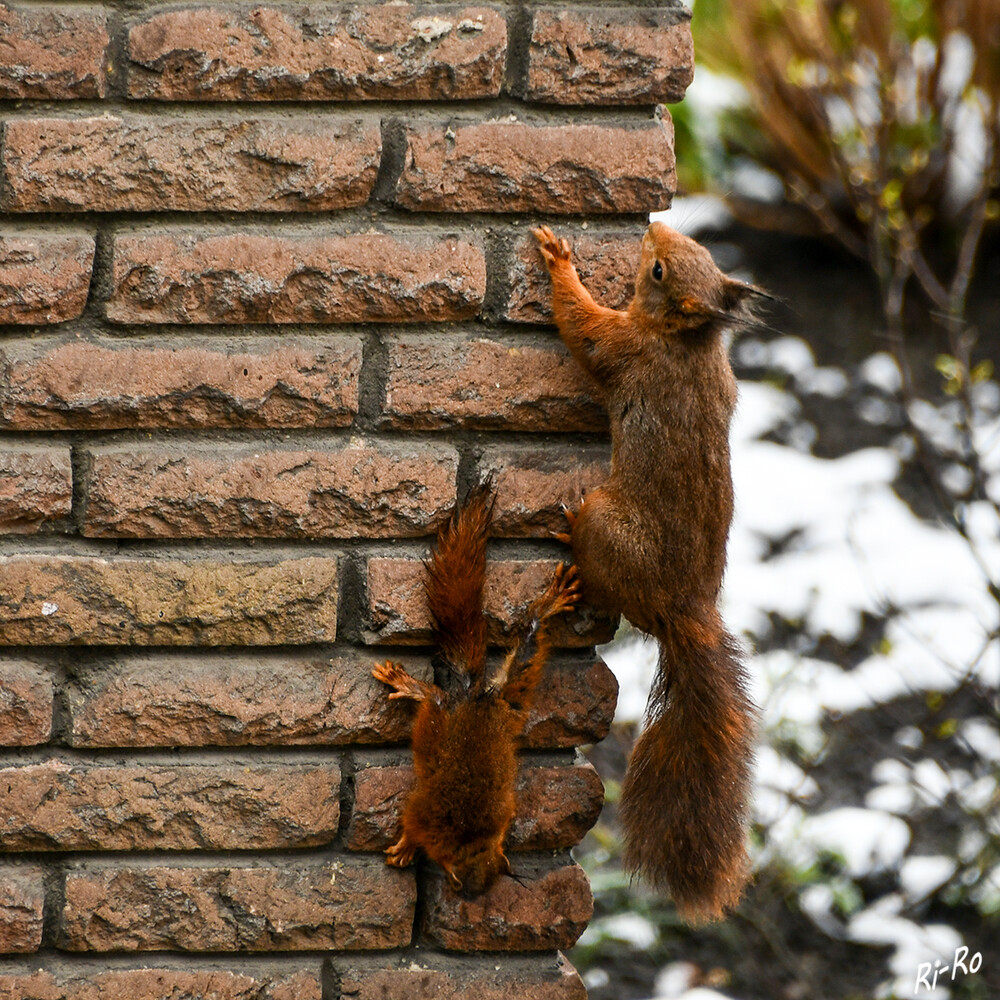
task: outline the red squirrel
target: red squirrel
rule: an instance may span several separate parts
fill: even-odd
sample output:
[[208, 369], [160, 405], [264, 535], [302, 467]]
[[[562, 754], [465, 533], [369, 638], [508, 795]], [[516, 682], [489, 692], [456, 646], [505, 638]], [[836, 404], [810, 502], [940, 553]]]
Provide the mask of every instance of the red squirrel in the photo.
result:
[[408, 867], [419, 848], [445, 871], [454, 890], [470, 895], [482, 893], [511, 868], [502, 846], [515, 813], [516, 741], [522, 732], [549, 649], [550, 620], [575, 606], [580, 592], [574, 571], [560, 564], [547, 590], [528, 608], [522, 637], [497, 668], [486, 667], [487, 633], [483, 602], [487, 539], [495, 498], [491, 484], [478, 486], [439, 533], [435, 550], [426, 564], [425, 593], [433, 624], [433, 638], [448, 669], [456, 676], [458, 692], [451, 696], [438, 686], [413, 679], [399, 663], [387, 662], [374, 667], [373, 676], [395, 689], [389, 699], [409, 698], [419, 703], [411, 737], [416, 784], [404, 807], [401, 838], [386, 851], [388, 865]]
[[634, 297], [624, 312], [598, 306], [578, 278], [568, 244], [545, 227], [534, 230], [552, 281], [553, 311], [559, 333], [575, 359], [592, 378], [609, 414], [612, 443], [611, 471], [606, 483], [588, 493], [562, 539], [570, 543], [586, 601], [627, 619], [660, 642], [659, 665], [647, 706], [645, 727], [633, 750], [622, 786], [619, 809], [624, 832], [626, 866], [672, 895], [681, 917], [693, 923], [719, 919], [737, 903], [749, 875], [746, 839], [756, 717], [738, 644], [726, 630], [718, 609], [733, 503], [728, 431], [736, 400], [736, 384], [723, 340], [724, 329], [749, 318], [748, 300], [764, 291], [723, 275], [703, 246], [659, 222], [650, 225], [643, 239]]

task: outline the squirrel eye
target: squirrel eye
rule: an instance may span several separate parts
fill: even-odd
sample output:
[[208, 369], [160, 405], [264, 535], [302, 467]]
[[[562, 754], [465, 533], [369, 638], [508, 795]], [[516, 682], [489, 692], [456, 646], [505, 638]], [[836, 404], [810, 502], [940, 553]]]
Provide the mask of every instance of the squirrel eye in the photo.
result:
[[661, 262], [658, 259], [654, 264], [652, 270], [652, 275], [654, 280], [658, 281], [662, 280], [663, 274], [663, 270]]

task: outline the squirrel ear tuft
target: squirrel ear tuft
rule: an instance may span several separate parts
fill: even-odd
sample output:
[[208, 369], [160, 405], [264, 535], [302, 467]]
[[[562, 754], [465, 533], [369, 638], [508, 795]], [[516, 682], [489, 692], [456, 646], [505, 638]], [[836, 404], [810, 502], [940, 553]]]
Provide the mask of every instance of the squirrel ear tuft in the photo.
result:
[[758, 286], [727, 277], [723, 284], [723, 311], [728, 312], [735, 311], [749, 299], [754, 298], [764, 298], [772, 300], [775, 298]]

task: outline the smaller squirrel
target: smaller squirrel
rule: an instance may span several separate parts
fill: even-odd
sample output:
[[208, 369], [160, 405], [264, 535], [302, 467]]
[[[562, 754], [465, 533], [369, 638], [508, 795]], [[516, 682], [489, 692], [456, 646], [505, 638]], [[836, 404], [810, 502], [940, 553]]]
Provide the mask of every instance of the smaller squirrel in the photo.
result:
[[568, 514], [570, 533], [559, 537], [570, 543], [586, 599], [659, 639], [660, 658], [646, 713], [646, 725], [632, 753], [622, 787], [619, 811], [625, 833], [625, 865], [671, 892], [681, 916], [693, 923], [718, 918], [737, 903], [750, 870], [745, 845], [756, 719], [737, 642], [726, 630], [718, 610], [733, 503], [728, 431], [736, 400], [736, 384], [722, 336], [724, 329], [748, 320], [747, 301], [764, 291], [724, 276], [703, 246], [659, 222], [650, 225], [643, 239], [634, 297], [624, 312], [599, 306], [580, 282], [567, 244], [545, 227], [534, 230], [552, 281], [554, 315], [561, 337], [582, 368], [591, 375], [610, 417], [612, 445], [611, 471], [606, 483], [588, 493], [576, 515]]
[[473, 490], [463, 507], [456, 506], [448, 523], [440, 530], [436, 547], [426, 565], [425, 592], [433, 624], [433, 639], [459, 691], [451, 696], [438, 686], [413, 679], [400, 664], [388, 661], [375, 667], [372, 675], [394, 689], [389, 699], [409, 698], [419, 703], [411, 738], [416, 785], [404, 805], [401, 838], [386, 851], [388, 865], [408, 867], [419, 848], [445, 871], [453, 888], [470, 895], [482, 893], [511, 868], [502, 846], [515, 813], [516, 740], [524, 728], [549, 647], [549, 621], [576, 606], [580, 592], [574, 571], [560, 564], [548, 588], [526, 611], [527, 623], [518, 642], [497, 668], [486, 667], [487, 635], [483, 604], [487, 536], [496, 499], [489, 481]]

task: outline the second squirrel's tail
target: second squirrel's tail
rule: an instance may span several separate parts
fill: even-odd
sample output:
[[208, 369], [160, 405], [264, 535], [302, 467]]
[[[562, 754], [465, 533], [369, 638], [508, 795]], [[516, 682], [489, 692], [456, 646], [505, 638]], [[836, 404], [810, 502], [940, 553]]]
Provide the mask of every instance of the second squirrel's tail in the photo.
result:
[[746, 676], [736, 641], [718, 625], [707, 626], [687, 617], [662, 630], [659, 669], [648, 707], [646, 727], [636, 742], [621, 789], [620, 812], [625, 838], [624, 864], [659, 888], [669, 890], [683, 919], [693, 924], [718, 919], [737, 903], [750, 872], [746, 848], [749, 794], [751, 789], [755, 711], [746, 690]]
[[456, 506], [448, 523], [440, 529], [435, 548], [425, 566], [425, 594], [433, 625], [433, 638], [443, 657], [452, 669], [471, 676], [482, 674], [487, 648], [487, 624], [483, 608], [483, 592], [485, 575], [487, 538], [496, 496], [492, 482], [488, 480], [472, 490], [463, 504]]

